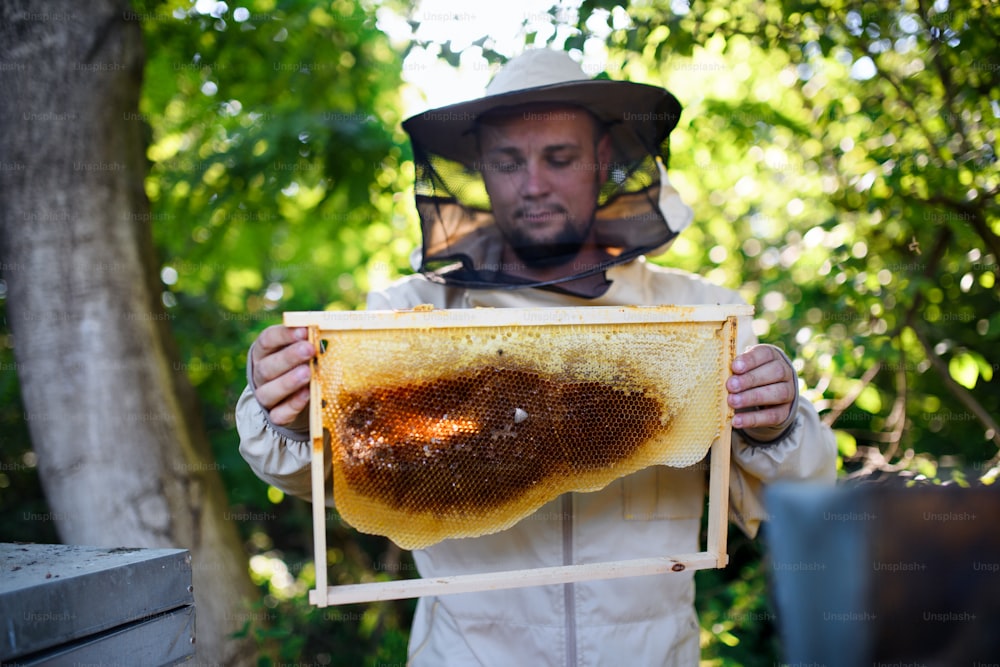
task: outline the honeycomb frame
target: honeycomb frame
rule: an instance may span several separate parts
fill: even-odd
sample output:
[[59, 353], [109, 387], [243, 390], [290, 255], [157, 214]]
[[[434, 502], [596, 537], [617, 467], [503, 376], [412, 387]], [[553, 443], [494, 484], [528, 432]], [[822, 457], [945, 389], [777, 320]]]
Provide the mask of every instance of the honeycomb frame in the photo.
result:
[[[752, 314], [753, 308], [745, 305], [686, 306], [468, 309], [443, 310], [424, 306], [404, 311], [343, 311], [285, 312], [284, 325], [309, 328], [309, 339], [317, 351], [310, 388], [310, 440], [313, 451], [311, 470], [316, 588], [310, 591], [310, 602], [319, 607], [342, 604], [630, 576], [724, 567], [729, 561], [725, 550], [732, 409], [726, 403], [724, 390], [715, 393], [710, 405], [683, 405], [682, 414], [708, 413], [712, 428], [700, 431], [700, 439], [714, 435], [710, 444], [701, 443], [693, 455], [699, 461], [707, 451], [710, 455], [708, 523], [704, 552], [641, 559], [434, 578], [329, 586], [326, 547], [327, 468], [331, 463], [330, 437], [324, 438], [324, 428], [333, 427], [323, 388], [328, 379], [320, 361], [330, 339], [357, 342], [378, 335], [394, 336], [400, 346], [426, 335], [438, 343], [452, 336], [478, 330], [509, 331], [522, 337], [534, 327], [565, 327], [557, 332], [565, 338], [570, 331], [593, 335], [609, 326], [638, 334], [644, 326], [688, 336], [694, 331], [710, 332], [710, 342], [721, 359], [715, 379], [697, 373], [694, 382], [723, 387], [736, 352], [738, 321]], [[428, 376], [440, 373], [441, 359], [431, 358], [408, 370], [419, 375], [421, 365], [429, 369]], [[597, 490], [610, 482], [606, 475], [569, 490], [582, 491]], [[692, 460], [653, 461], [653, 464], [690, 465]], [[342, 474], [334, 484], [334, 494], [346, 487]], [[566, 373], [566, 365], [552, 362], [556, 373]], [[364, 532], [388, 533], [368, 525]], [[472, 536], [483, 533], [465, 532], [453, 536]], [[377, 384], [378, 370], [374, 372], [375, 379], [365, 381]], [[614, 473], [619, 477], [634, 470]]]

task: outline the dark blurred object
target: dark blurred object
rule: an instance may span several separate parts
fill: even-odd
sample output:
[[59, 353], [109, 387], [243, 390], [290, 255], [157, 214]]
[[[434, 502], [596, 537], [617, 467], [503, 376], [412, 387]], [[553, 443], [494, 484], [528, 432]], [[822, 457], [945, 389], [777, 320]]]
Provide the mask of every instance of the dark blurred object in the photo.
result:
[[770, 558], [771, 584], [785, 663], [839, 666], [902, 664], [927, 667], [997, 663], [1000, 651], [1000, 489], [989, 488], [872, 486], [847, 489], [781, 483], [770, 488], [766, 498], [770, 518], [765, 536]]

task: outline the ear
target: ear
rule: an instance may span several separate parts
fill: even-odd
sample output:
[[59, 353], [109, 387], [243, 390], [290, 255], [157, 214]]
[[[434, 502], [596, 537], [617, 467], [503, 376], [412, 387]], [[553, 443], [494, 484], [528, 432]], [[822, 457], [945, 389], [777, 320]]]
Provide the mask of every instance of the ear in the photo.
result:
[[610, 133], [605, 132], [599, 140], [596, 146], [596, 157], [599, 167], [597, 171], [598, 175], [598, 185], [601, 186], [608, 180], [612, 153]]

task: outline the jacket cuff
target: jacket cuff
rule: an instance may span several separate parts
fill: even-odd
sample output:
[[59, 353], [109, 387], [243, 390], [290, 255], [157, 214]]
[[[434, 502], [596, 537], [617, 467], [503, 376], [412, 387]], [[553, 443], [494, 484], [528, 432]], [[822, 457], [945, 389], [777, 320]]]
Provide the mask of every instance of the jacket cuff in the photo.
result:
[[[303, 410], [290, 425], [285, 426], [273, 424], [269, 418], [268, 411], [261, 406], [263, 418], [267, 426], [278, 435], [297, 442], [309, 442], [309, 410]], [[247, 383], [256, 401], [256, 387], [253, 380], [253, 362], [252, 353], [254, 342], [248, 351], [246, 365]]]
[[[741, 438], [752, 447], [772, 447], [790, 438], [796, 429], [797, 421], [793, 420], [796, 412], [796, 407], [794, 404], [791, 411], [793, 419], [787, 426], [770, 427], [747, 429], [736, 429]], [[777, 435], [769, 438], [765, 436], [761, 438], [761, 432], [773, 430], [777, 430]]]

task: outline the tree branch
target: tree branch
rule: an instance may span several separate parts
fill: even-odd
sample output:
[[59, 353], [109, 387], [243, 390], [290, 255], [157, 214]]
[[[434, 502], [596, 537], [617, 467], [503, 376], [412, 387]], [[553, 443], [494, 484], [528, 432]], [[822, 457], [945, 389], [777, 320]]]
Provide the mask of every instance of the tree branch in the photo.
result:
[[845, 411], [855, 402], [860, 394], [874, 379], [882, 368], [882, 362], [876, 362], [873, 366], [868, 369], [862, 377], [859, 384], [855, 388], [834, 404], [830, 412], [823, 417], [823, 422], [828, 426], [832, 426], [841, 415]]
[[[895, 79], [888, 70], [879, 68], [878, 71], [897, 93], [898, 98], [911, 113], [910, 122], [918, 127], [924, 136], [928, 150], [935, 155], [940, 166], [943, 168], [946, 162], [940, 151], [939, 142], [935, 140], [927, 126], [922, 122], [923, 116], [919, 113], [911, 99], [905, 95], [902, 84]], [[868, 52], [868, 42], [865, 40], [856, 40], [862, 44], [866, 53]]]
[[924, 349], [928, 359], [941, 377], [944, 385], [959, 401], [975, 415], [980, 422], [991, 434], [991, 439], [1000, 449], [1000, 427], [990, 414], [984, 409], [970, 392], [959, 384], [951, 377], [947, 367], [944, 362], [933, 350], [933, 346], [919, 327], [914, 324], [910, 326]]
[[887, 460], [891, 460], [898, 450], [906, 424], [906, 401], [907, 393], [905, 351], [901, 345], [901, 350], [903, 354], [903, 361], [896, 370], [897, 395], [892, 408], [886, 422], [886, 426], [892, 429], [889, 435], [889, 447], [884, 455]]
[[[946, 65], [942, 61], [942, 56], [939, 40], [931, 39], [933, 45], [929, 50], [929, 58], [937, 73], [944, 92], [944, 101], [949, 115], [943, 120], [953, 133], [958, 133], [961, 138], [963, 149], [967, 152], [972, 151], [967, 139], [968, 133], [960, 114], [956, 112], [954, 102], [956, 96], [953, 81]], [[930, 29], [929, 13], [926, 0], [918, 0], [918, 5], [920, 9], [920, 15], [925, 25]]]
[[972, 227], [979, 235], [994, 257], [1000, 260], [1000, 237], [991, 230], [983, 215], [982, 206], [974, 206], [968, 203], [954, 200], [940, 195], [934, 195], [925, 200], [917, 197], [912, 198], [917, 203], [926, 203], [937, 204], [958, 212], [963, 218], [967, 217]]
[[847, 480], [867, 477], [877, 470], [890, 473], [894, 473], [908, 468], [915, 455], [913, 449], [907, 449], [896, 464], [890, 464], [878, 447], [859, 447], [857, 458], [863, 461], [862, 468], [846, 476]]

